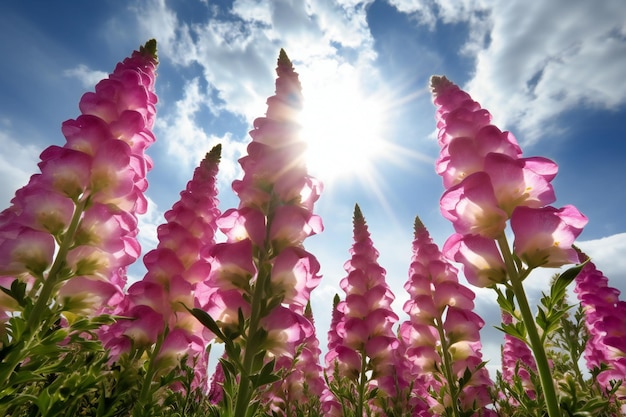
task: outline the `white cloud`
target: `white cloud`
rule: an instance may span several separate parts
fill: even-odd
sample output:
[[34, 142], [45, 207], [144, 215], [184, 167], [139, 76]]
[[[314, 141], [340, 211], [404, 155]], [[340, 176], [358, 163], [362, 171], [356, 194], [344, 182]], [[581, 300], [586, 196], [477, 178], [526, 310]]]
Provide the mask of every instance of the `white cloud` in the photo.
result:
[[67, 77], [73, 77], [78, 79], [81, 83], [83, 87], [91, 89], [101, 80], [108, 77], [108, 73], [103, 71], [91, 70], [87, 65], [81, 64], [74, 68], [68, 69], [63, 71], [63, 75]]
[[146, 196], [148, 203], [148, 208], [146, 213], [138, 216], [138, 230], [139, 228], [138, 240], [141, 245], [143, 254], [155, 248], [158, 244], [157, 230], [158, 226], [164, 223], [164, 213], [158, 210], [158, 206], [150, 197]]
[[567, 111], [584, 105], [601, 108], [612, 109], [626, 103], [626, 86], [623, 82], [623, 70], [626, 66], [626, 11], [621, 0], [609, 0], [601, 2], [572, 2], [565, 0], [543, 2], [478, 0], [455, 1], [441, 0], [425, 3], [406, 0], [391, 1], [399, 10], [420, 15], [426, 23], [433, 23], [427, 18], [431, 13], [444, 22], [466, 22], [469, 26], [469, 39], [461, 51], [475, 58], [475, 72], [467, 87], [476, 100], [492, 111], [496, 122], [506, 128], [515, 127], [519, 140], [527, 144], [566, 130], [567, 127], [554, 125], [555, 117]]
[[220, 136], [209, 134], [196, 122], [195, 117], [204, 107], [208, 109], [209, 103], [207, 95], [200, 91], [199, 79], [195, 78], [186, 83], [183, 89], [183, 98], [175, 102], [173, 110], [165, 114], [156, 121], [155, 129], [160, 140], [167, 144], [167, 150], [177, 161], [181, 161], [187, 168], [192, 169], [196, 167], [211, 148], [219, 143], [222, 143], [222, 159], [220, 165], [220, 182], [228, 183], [237, 177], [239, 172], [239, 167], [236, 162], [243, 154], [245, 150], [245, 146], [242, 142], [235, 139], [230, 133]]
[[[224, 110], [243, 116], [250, 122], [265, 112], [265, 99], [273, 94], [275, 62], [280, 48], [284, 48], [296, 66], [296, 70], [302, 74], [313, 68], [313, 63], [322, 60], [333, 60], [336, 66], [350, 65], [354, 74], [369, 74], [358, 78], [369, 82], [376, 77], [371, 66], [376, 56], [373, 47], [373, 41], [367, 25], [364, 3], [339, 3], [327, 0], [307, 3], [289, 0], [272, 1], [266, 0], [237, 0], [226, 13], [215, 14], [205, 23], [190, 25], [179, 20], [174, 12], [161, 0], [147, 0], [134, 8], [143, 36], [157, 37], [162, 57], [167, 56], [176, 64], [183, 65], [198, 63], [202, 68], [204, 77], [216, 91], [221, 102], [208, 104], [215, 113]], [[337, 49], [346, 48], [349, 53]]]
[[626, 19], [626, 10], [620, 1], [610, 1], [598, 3], [580, 2], [573, 6], [567, 1], [552, 2], [508, 2], [495, 4], [491, 12], [493, 27], [490, 44], [477, 53], [477, 65], [475, 78], [469, 83], [469, 89], [489, 107], [498, 109], [498, 116], [504, 123], [517, 125], [524, 134], [527, 143], [561, 129], [549, 122], [562, 112], [584, 104], [604, 108], [612, 108], [626, 102], [626, 88], [623, 83], [623, 74], [620, 68], [626, 67], [626, 45], [623, 26]]
[[2, 151], [0, 154], [0, 177], [3, 185], [0, 189], [0, 210], [9, 206], [10, 202], [14, 195], [16, 190], [27, 184], [31, 175], [39, 171], [36, 165], [41, 149], [31, 144], [26, 145], [20, 144], [17, 140], [13, 139], [13, 134], [6, 128], [10, 127], [10, 121], [5, 119], [0, 122], [0, 148]]

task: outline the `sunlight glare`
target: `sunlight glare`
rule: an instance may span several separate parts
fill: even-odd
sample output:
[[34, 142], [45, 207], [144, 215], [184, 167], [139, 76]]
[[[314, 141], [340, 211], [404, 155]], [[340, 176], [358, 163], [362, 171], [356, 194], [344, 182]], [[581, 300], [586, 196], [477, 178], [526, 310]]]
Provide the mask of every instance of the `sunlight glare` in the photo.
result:
[[384, 101], [374, 96], [365, 96], [355, 83], [338, 83], [326, 84], [323, 88], [305, 92], [305, 99], [302, 120], [302, 135], [307, 144], [307, 164], [311, 174], [327, 183], [349, 175], [368, 176], [373, 168], [373, 159], [383, 156], [386, 150], [383, 134], [385, 115]]

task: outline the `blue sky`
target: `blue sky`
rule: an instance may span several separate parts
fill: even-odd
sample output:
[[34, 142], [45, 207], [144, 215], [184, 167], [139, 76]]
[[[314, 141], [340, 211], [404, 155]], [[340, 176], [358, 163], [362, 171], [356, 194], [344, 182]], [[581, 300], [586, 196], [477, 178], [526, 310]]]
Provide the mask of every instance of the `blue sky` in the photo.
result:
[[[241, 174], [236, 160], [245, 152], [252, 120], [266, 112], [265, 99], [273, 94], [275, 64], [279, 49], [284, 47], [300, 74], [306, 102], [308, 130], [312, 149], [340, 150], [320, 163], [312, 150], [311, 171], [325, 182], [325, 191], [315, 209], [325, 222], [325, 232], [306, 241], [306, 247], [320, 259], [324, 278], [311, 297], [320, 339], [324, 342], [330, 319], [330, 303], [339, 286], [351, 241], [351, 217], [355, 202], [361, 206], [396, 298], [395, 308], [398, 313], [406, 297], [401, 287], [407, 279], [414, 216], [419, 215], [440, 247], [453, 229], [439, 214], [438, 202], [443, 190], [433, 165], [439, 151], [434, 134], [434, 111], [427, 85], [431, 74], [443, 74], [469, 91], [493, 115], [496, 125], [514, 133], [527, 156], [543, 156], [555, 160], [561, 169], [554, 183], [559, 205], [575, 204], [590, 220], [578, 242], [615, 286], [626, 292], [626, 173], [626, 11], [621, 0], [586, 1], [468, 0], [375, 0], [248, 0], [226, 1], [198, 0], [61, 1], [7, 0], [0, 3], [0, 207], [7, 207], [14, 192], [35, 172], [39, 153], [50, 144], [63, 144], [60, 123], [78, 115], [78, 100], [121, 60], [151, 37], [159, 42], [157, 143], [148, 150], [156, 165], [149, 175], [150, 211], [141, 220], [143, 253], [155, 246], [155, 227], [162, 222], [162, 214], [173, 204], [205, 152], [218, 142], [223, 144], [220, 184], [222, 210], [238, 205], [230, 190], [230, 182]], [[483, 334], [484, 354], [492, 371], [499, 363], [500, 334], [491, 328], [500, 314], [490, 291], [477, 290], [477, 312], [488, 321]], [[526, 284], [535, 298], [554, 270], [536, 272]], [[135, 279], [141, 278], [141, 267], [132, 270]]]

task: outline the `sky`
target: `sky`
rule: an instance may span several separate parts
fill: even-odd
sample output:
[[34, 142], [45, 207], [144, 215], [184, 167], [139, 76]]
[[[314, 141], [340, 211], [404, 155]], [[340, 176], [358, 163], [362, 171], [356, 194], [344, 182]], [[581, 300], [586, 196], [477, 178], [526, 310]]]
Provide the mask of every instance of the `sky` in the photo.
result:
[[[4, 0], [0, 6], [0, 208], [8, 207], [11, 197], [37, 170], [38, 154], [49, 145], [65, 143], [60, 128], [62, 121], [77, 117], [79, 97], [114, 69], [116, 63], [153, 37], [158, 41], [159, 64], [156, 90], [159, 100], [155, 130], [157, 141], [148, 151], [155, 164], [148, 176], [150, 209], [140, 220], [143, 254], [156, 246], [156, 229], [206, 152], [219, 142], [223, 147], [219, 178], [221, 210], [238, 206], [229, 184], [242, 174], [237, 161], [245, 152], [253, 119], [264, 115], [266, 98], [274, 94], [275, 67], [279, 49], [284, 48], [299, 73], [305, 100], [304, 133], [309, 145], [309, 172], [324, 182], [325, 189], [314, 211], [323, 218], [326, 231], [305, 241], [305, 246], [321, 262], [323, 279], [311, 297], [320, 344], [325, 345], [334, 293], [344, 294], [339, 288], [352, 239], [352, 216], [355, 203], [360, 204], [395, 298], [394, 309], [401, 316], [410, 259], [414, 217], [419, 216], [440, 248], [454, 229], [438, 212], [443, 185], [433, 166], [438, 155], [433, 106], [427, 83], [432, 74], [444, 75], [467, 91], [493, 115], [494, 124], [515, 134], [526, 156], [542, 156], [555, 160], [560, 170], [554, 182], [558, 207], [572, 203], [590, 219], [577, 244], [588, 253], [613, 286], [626, 292], [626, 172], [626, 10], [622, 0], [562, 0], [540, 1], [516, 0], [365, 0], [189, 0], [67, 1]], [[502, 334], [494, 328], [500, 317], [493, 290], [476, 289], [476, 312], [487, 321], [482, 333], [483, 354], [491, 373], [499, 367]], [[525, 283], [531, 298], [535, 302], [555, 270], [535, 271]], [[130, 269], [131, 279], [138, 280], [144, 273], [140, 264]]]

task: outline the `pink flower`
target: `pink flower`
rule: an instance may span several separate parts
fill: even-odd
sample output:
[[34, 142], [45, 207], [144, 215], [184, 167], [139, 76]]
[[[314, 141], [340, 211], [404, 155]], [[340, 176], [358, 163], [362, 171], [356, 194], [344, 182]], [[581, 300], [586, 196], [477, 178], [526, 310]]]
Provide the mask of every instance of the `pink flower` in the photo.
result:
[[[598, 376], [598, 381], [604, 389], [610, 388], [610, 380], [624, 380], [626, 376], [626, 334], [626, 302], [619, 300], [620, 291], [608, 285], [608, 278], [603, 275], [592, 262], [588, 261], [575, 278], [575, 291], [584, 310], [586, 327], [589, 334], [589, 338], [585, 350], [585, 359], [590, 370], [605, 368]], [[626, 398], [626, 389], [620, 388], [618, 395], [622, 399]], [[586, 261], [586, 254], [579, 253], [580, 262]]]
[[449, 188], [457, 184], [472, 173], [483, 170], [485, 157], [490, 153], [506, 155], [512, 158], [517, 158], [521, 156], [522, 152], [511, 132], [501, 132], [496, 126], [488, 125], [479, 129], [474, 137], [466, 136], [453, 137], [448, 144], [443, 146], [440, 156], [436, 164], [436, 172], [442, 176], [445, 188]]
[[[531, 373], [536, 374], [537, 370], [536, 364], [529, 347], [526, 343], [515, 337], [505, 333], [504, 338], [504, 343], [502, 347], [502, 376], [504, 380], [510, 384], [513, 384], [515, 378], [519, 378], [526, 389], [526, 392], [529, 397], [534, 399], [536, 394], [535, 388], [531, 380]], [[502, 311], [502, 324], [513, 324], [513, 318], [510, 314]]]
[[[161, 373], [179, 364], [183, 357], [187, 357], [186, 364], [196, 371], [192, 386], [206, 388], [208, 381], [206, 373], [206, 346], [215, 337], [203, 328], [196, 318], [190, 315], [186, 307], [196, 307], [198, 294], [202, 294], [202, 285], [211, 270], [208, 260], [202, 254], [210, 251], [214, 243], [215, 220], [218, 214], [215, 183], [221, 147], [216, 145], [206, 156], [194, 172], [193, 178], [181, 194], [181, 198], [165, 215], [168, 222], [158, 228], [159, 245], [145, 255], [144, 260], [147, 272], [143, 279], [129, 287], [125, 309], [120, 314], [130, 317], [133, 321], [119, 321], [109, 331], [114, 334], [107, 343], [118, 355], [130, 348], [123, 337], [128, 337], [140, 346], [156, 349], [158, 337], [165, 337], [160, 351], [154, 352], [160, 359], [157, 365]], [[198, 229], [189, 230], [177, 221], [181, 221], [188, 225], [198, 225]], [[177, 385], [172, 389], [183, 389]]]
[[[50, 146], [41, 153], [40, 174], [33, 175], [27, 185], [17, 192], [11, 207], [0, 215], [0, 274], [18, 276], [27, 282], [31, 279], [24, 272], [29, 271], [40, 279], [31, 284], [43, 286], [44, 290], [33, 289], [33, 293], [50, 294], [49, 299], [37, 298], [35, 311], [44, 311], [40, 307], [48, 304], [57, 296], [71, 308], [99, 314], [109, 303], [118, 304], [111, 296], [121, 294], [128, 265], [136, 260], [140, 251], [136, 236], [136, 214], [146, 212], [146, 202], [143, 192], [147, 188], [146, 174], [150, 164], [144, 151], [154, 139], [150, 131], [154, 121], [155, 108], [154, 79], [157, 62], [155, 41], [150, 41], [117, 66], [114, 72], [96, 87], [96, 92], [84, 95], [79, 105], [83, 114], [76, 119], [64, 122], [61, 130], [67, 139], [64, 147]], [[48, 267], [53, 264], [65, 266], [60, 274], [58, 269]], [[104, 86], [115, 84], [115, 93]], [[113, 132], [125, 132], [124, 139]], [[41, 318], [35, 316], [30, 318], [35, 323]], [[125, 137], [134, 143], [132, 147], [125, 141]]]
[[499, 206], [509, 217], [516, 206], [541, 207], [554, 202], [556, 198], [550, 181], [555, 177], [558, 167], [553, 161], [543, 158], [522, 158], [514, 159], [507, 155], [492, 152], [486, 155], [484, 162], [484, 170], [489, 176]]
[[65, 196], [59, 193], [51, 192], [38, 184], [38, 181], [34, 181], [31, 187], [25, 187], [17, 191], [15, 197], [12, 201], [16, 206], [19, 206], [21, 211], [16, 219], [20, 223], [41, 231], [46, 231], [54, 236], [58, 236], [66, 230], [71, 221], [74, 209], [74, 205], [72, 201]]
[[48, 268], [52, 264], [55, 248], [54, 238], [48, 233], [39, 231], [23, 226], [0, 229], [0, 275], [17, 275], [29, 272], [36, 276], [41, 276]]
[[75, 277], [67, 282], [59, 289], [58, 298], [65, 311], [69, 311], [75, 314], [93, 315], [104, 306], [109, 306], [118, 304], [124, 296], [120, 288], [108, 281], [102, 280], [91, 279], [84, 277]]
[[235, 242], [216, 244], [208, 253], [211, 265], [211, 272], [209, 279], [212, 285], [226, 290], [235, 288], [248, 289], [250, 284], [250, 280], [256, 275], [256, 267], [252, 259], [253, 249], [253, 245], [250, 239], [246, 239]]
[[301, 314], [294, 312], [286, 307], [278, 306], [272, 310], [270, 314], [262, 319], [261, 325], [267, 332], [267, 337], [264, 348], [273, 356], [285, 356], [292, 359], [295, 357], [297, 348], [304, 340], [312, 335], [314, 331], [313, 325]]
[[466, 234], [477, 234], [489, 238], [494, 239], [503, 234], [508, 216], [505, 211], [500, 208], [491, 183], [491, 177], [486, 173], [481, 171], [471, 175], [455, 186], [447, 190], [443, 195], [440, 202], [442, 215], [452, 222], [457, 233]]
[[[390, 309], [394, 296], [385, 281], [385, 271], [377, 263], [378, 253], [374, 247], [363, 215], [357, 204], [354, 214], [354, 243], [350, 251], [352, 257], [344, 266], [349, 275], [340, 282], [346, 294], [345, 301], [339, 302], [333, 314], [333, 325], [335, 332], [329, 332], [329, 351], [326, 356], [326, 373], [330, 381], [334, 381], [335, 376], [347, 378], [358, 384], [367, 384], [369, 390], [381, 385], [389, 394], [398, 399], [408, 386], [408, 382], [396, 373], [404, 366], [399, 353], [399, 343], [393, 328], [399, 317]], [[335, 402], [346, 400], [324, 396], [325, 408], [332, 409]], [[368, 393], [364, 397], [355, 399], [371, 409], [375, 404], [367, 404]], [[361, 380], [366, 370], [372, 370], [371, 376], [365, 376], [366, 380]], [[335, 375], [335, 368], [340, 372]]]
[[238, 318], [239, 310], [244, 314], [244, 317], [249, 317], [250, 313], [250, 304], [243, 296], [241, 291], [237, 289], [233, 289], [227, 290], [214, 288], [204, 283], [199, 283], [196, 289], [196, 306], [207, 312], [217, 323], [223, 329], [236, 330], [240, 327]]
[[[482, 361], [479, 333], [485, 322], [473, 311], [475, 294], [469, 289], [460, 284], [456, 275], [457, 271], [446, 259], [433, 242], [427, 230], [420, 220], [416, 218], [412, 260], [409, 272], [409, 279], [405, 285], [410, 297], [404, 306], [404, 310], [409, 316], [409, 320], [401, 324], [399, 333], [406, 350], [409, 374], [408, 379], [421, 380], [422, 386], [416, 388], [415, 394], [428, 401], [432, 412], [455, 405], [449, 404], [454, 389], [463, 406], [462, 411], [487, 410], [483, 408], [490, 402], [489, 389], [491, 383], [485, 369], [479, 365]], [[454, 241], [449, 240], [443, 252], [462, 253], [457, 247], [463, 239], [475, 237], [481, 241], [494, 242], [486, 238], [474, 235], [457, 235]], [[466, 371], [472, 375], [470, 382], [460, 388], [459, 380], [465, 377]], [[448, 375], [452, 375], [454, 379], [450, 381]], [[470, 276], [466, 266], [466, 275]], [[446, 353], [442, 358], [440, 352]]]
[[457, 233], [450, 236], [443, 246], [443, 253], [452, 259], [463, 264], [465, 277], [470, 284], [480, 287], [489, 287], [506, 281], [507, 277], [506, 267], [499, 251], [494, 241], [484, 237], [476, 235], [462, 235]]
[[277, 255], [273, 263], [271, 278], [271, 285], [272, 293], [279, 294], [284, 292], [284, 297], [283, 302], [289, 304], [298, 312], [303, 313], [309, 299], [311, 291], [316, 287], [322, 277], [319, 275], [320, 265], [316, 258], [311, 254], [300, 248], [294, 247], [288, 247]]
[[[126, 323], [120, 328], [124, 330], [124, 335], [129, 337], [135, 344], [148, 347], [154, 343], [164, 326], [164, 320], [163, 315], [159, 313], [150, 307], [145, 305], [137, 305], [128, 312], [133, 319], [132, 321]], [[106, 347], [115, 349], [118, 343], [124, 344], [125, 340], [120, 341]]]
[[[321, 187], [307, 173], [304, 155], [306, 145], [300, 137], [297, 117], [302, 105], [301, 88], [297, 74], [285, 53], [282, 49], [277, 64], [276, 94], [268, 99], [266, 116], [255, 119], [247, 154], [238, 160], [243, 170], [243, 178], [233, 182], [232, 187], [240, 200], [238, 208], [227, 210], [216, 222], [227, 238], [226, 242], [215, 246], [204, 254], [211, 264], [209, 279], [198, 285], [196, 303], [208, 313], [227, 336], [235, 332], [242, 335], [233, 341], [241, 347], [241, 357], [225, 359], [251, 368], [242, 370], [240, 384], [250, 384], [249, 376], [259, 371], [261, 364], [277, 356], [276, 371], [289, 372], [299, 347], [312, 333], [312, 325], [303, 315], [310, 293], [319, 283], [319, 265], [313, 256], [304, 250], [303, 241], [310, 236], [323, 230], [320, 218], [312, 213], [314, 201], [318, 198]], [[252, 363], [247, 359], [252, 351], [257, 359]], [[235, 401], [240, 407], [252, 398]], [[242, 395], [252, 396], [251, 392], [244, 391]], [[238, 415], [242, 410], [233, 412]]]
[[217, 224], [220, 229], [227, 237], [230, 241], [234, 242], [246, 239], [250, 239], [252, 243], [261, 248], [265, 243], [266, 235], [266, 219], [264, 214], [257, 209], [245, 207], [240, 209], [229, 209], [217, 220]]
[[573, 206], [569, 205], [559, 209], [551, 207], [533, 208], [520, 206], [515, 209], [511, 218], [511, 227], [515, 235], [514, 252], [530, 267], [559, 267], [565, 264], [578, 262], [578, 256], [572, 245], [587, 222], [587, 218]]

